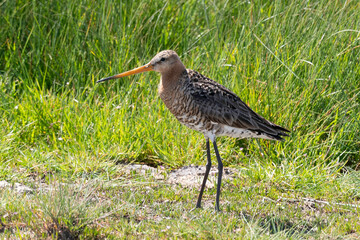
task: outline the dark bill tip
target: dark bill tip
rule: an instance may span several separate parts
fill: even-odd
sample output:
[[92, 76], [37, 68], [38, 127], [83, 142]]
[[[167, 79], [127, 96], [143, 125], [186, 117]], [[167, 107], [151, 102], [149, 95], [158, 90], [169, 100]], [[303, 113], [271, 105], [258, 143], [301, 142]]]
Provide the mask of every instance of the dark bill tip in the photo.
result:
[[95, 82], [98, 83], [106, 81], [113, 79], [112, 75], [111, 77], [103, 78]]

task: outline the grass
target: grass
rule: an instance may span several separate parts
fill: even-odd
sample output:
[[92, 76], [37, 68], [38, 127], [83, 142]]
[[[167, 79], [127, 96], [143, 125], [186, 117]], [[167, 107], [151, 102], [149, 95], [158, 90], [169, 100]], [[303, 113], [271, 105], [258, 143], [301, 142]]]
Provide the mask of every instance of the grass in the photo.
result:
[[[360, 22], [359, 3], [355, 1], [232, 1], [108, 1], [101, 3], [83, 1], [5, 1], [1, 2], [0, 56], [0, 180], [32, 186], [36, 191], [32, 194], [18, 194], [8, 189], [1, 189], [0, 230], [1, 237], [76, 238], [118, 238], [131, 236], [135, 238], [242, 238], [355, 238], [359, 236], [359, 208], [336, 203], [358, 204], [359, 199], [360, 117], [360, 66]], [[231, 89], [255, 110], [267, 118], [293, 131], [285, 143], [220, 138], [218, 144], [225, 166], [236, 167], [240, 173], [234, 181], [225, 183], [222, 198], [223, 214], [213, 214], [214, 189], [208, 189], [205, 197], [211, 207], [189, 213], [195, 202], [197, 190], [173, 186], [147, 176], [122, 173], [121, 163], [142, 163], [171, 169], [192, 164], [205, 165], [205, 142], [202, 135], [180, 125], [157, 96], [158, 73], [148, 73], [103, 84], [95, 84], [96, 80], [147, 63], [159, 50], [175, 49], [187, 67], [201, 72]], [[304, 198], [323, 200], [330, 204], [305, 202]], [[41, 191], [40, 185], [53, 186], [51, 191]]]

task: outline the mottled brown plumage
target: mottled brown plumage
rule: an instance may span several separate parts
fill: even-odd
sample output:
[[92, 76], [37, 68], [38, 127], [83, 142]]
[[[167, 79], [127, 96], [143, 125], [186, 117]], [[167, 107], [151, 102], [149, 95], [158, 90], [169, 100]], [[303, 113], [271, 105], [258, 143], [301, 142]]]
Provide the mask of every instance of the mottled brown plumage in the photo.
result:
[[186, 69], [177, 54], [171, 50], [167, 50], [159, 53], [147, 64], [141, 67], [97, 81], [99, 82], [126, 76], [147, 71], [156, 71], [161, 73], [161, 80], [159, 86], [159, 93], [160, 97], [170, 111], [181, 123], [190, 128], [203, 133], [206, 139], [207, 151], [207, 160], [206, 171], [196, 207], [201, 207], [201, 200], [211, 165], [209, 139], [212, 141], [217, 157], [219, 170], [217, 191], [215, 208], [219, 211], [219, 200], [222, 172], [222, 162], [217, 148], [216, 141], [216, 136], [227, 136], [239, 138], [260, 138], [274, 140], [283, 140], [282, 136], [287, 136], [288, 130], [273, 123], [267, 120], [255, 112], [247, 105], [234, 93], [220, 84], [190, 69]]

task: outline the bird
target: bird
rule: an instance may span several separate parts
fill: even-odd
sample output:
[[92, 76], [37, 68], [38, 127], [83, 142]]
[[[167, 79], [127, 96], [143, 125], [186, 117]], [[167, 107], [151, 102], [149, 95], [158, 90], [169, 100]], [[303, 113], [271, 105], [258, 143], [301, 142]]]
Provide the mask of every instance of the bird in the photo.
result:
[[165, 50], [158, 53], [146, 64], [140, 67], [115, 75], [98, 80], [97, 83], [106, 81], [144, 72], [151, 71], [159, 72], [161, 76], [158, 88], [158, 94], [166, 106], [179, 122], [184, 125], [203, 134], [206, 142], [207, 156], [207, 162], [203, 179], [195, 208], [201, 208], [202, 197], [211, 167], [210, 140], [213, 145], [218, 164], [218, 174], [215, 205], [215, 211], [220, 211], [220, 196], [223, 167], [222, 160], [216, 142], [216, 138], [222, 136], [227, 136], [240, 139], [247, 138], [256, 138], [282, 141], [284, 137], [288, 136], [289, 130], [276, 124], [271, 122], [255, 112], [234, 93], [222, 85], [211, 79], [193, 70], [186, 68], [175, 51], [171, 50]]

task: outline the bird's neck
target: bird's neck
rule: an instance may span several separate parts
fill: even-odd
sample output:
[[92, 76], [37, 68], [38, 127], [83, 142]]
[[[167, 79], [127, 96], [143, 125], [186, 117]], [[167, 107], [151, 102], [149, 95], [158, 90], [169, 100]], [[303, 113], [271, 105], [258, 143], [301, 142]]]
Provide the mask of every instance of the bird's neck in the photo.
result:
[[171, 70], [172, 71], [162, 72], [161, 75], [161, 79], [159, 87], [159, 92], [160, 94], [164, 92], [172, 91], [179, 83], [179, 82], [181, 79], [183, 74], [186, 69], [184, 65], [182, 63], [181, 65], [179, 64], [178, 66], [174, 66]]

